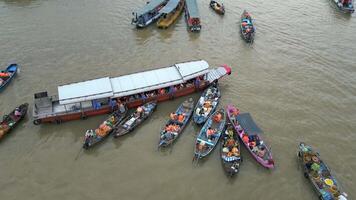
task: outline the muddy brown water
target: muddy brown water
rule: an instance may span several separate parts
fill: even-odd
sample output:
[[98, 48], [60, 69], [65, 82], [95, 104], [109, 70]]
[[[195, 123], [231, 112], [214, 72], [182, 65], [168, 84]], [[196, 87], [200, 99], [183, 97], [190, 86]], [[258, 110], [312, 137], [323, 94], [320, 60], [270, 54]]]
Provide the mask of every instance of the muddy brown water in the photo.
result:
[[[131, 134], [116, 140], [109, 138], [95, 148], [79, 155], [85, 130], [96, 127], [106, 116], [98, 116], [82, 121], [75, 121], [57, 125], [33, 126], [31, 113], [22, 124], [0, 143], [0, 199], [141, 199], [318, 199], [308, 181], [304, 178], [296, 160], [297, 143], [303, 140], [317, 149], [351, 199], [355, 199], [356, 137], [356, 18], [339, 13], [328, 0], [284, 1], [240, 1], [224, 0], [226, 14], [223, 18], [210, 10], [208, 0], [198, 2], [202, 23], [201, 34], [189, 34], [183, 17], [172, 27], [166, 30], [158, 30], [154, 25], [139, 31], [130, 25], [132, 11], [144, 4], [143, 0], [114, 1], [110, 0], [95, 1], [43, 0], [0, 0], [0, 63], [2, 67], [13, 61], [21, 65], [20, 73], [0, 96], [0, 111], [1, 116], [22, 102], [33, 103], [33, 93], [45, 90], [52, 94], [56, 93], [57, 85], [100, 77], [118, 75], [195, 59], [206, 59], [211, 66], [226, 63], [232, 67], [234, 73], [221, 81], [222, 98], [220, 106], [233, 102], [244, 112], [250, 112], [264, 132], [264, 136], [272, 148], [277, 169], [269, 171], [259, 166], [243, 148], [244, 160], [240, 173], [231, 181], [224, 175], [217, 150], [197, 167], [192, 165], [194, 138], [200, 128], [190, 123], [171, 151], [157, 152], [159, 132], [168, 116], [185, 98], [159, 104], [153, 116]], [[246, 45], [239, 36], [238, 21], [243, 9], [249, 10], [255, 20], [256, 36], [254, 45]], [[193, 94], [193, 98], [198, 99], [199, 94]]]

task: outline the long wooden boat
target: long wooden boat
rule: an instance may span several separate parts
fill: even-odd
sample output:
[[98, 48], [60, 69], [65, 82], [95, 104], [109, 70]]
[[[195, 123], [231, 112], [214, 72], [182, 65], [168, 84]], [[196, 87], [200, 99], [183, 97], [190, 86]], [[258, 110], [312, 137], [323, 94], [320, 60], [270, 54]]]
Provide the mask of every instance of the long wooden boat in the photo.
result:
[[113, 132], [116, 127], [121, 123], [126, 116], [127, 112], [126, 108], [124, 112], [120, 112], [120, 110], [117, 110], [110, 114], [108, 118], [102, 123], [100, 125], [97, 129], [93, 130], [87, 130], [85, 134], [85, 137], [83, 147], [84, 149], [88, 149], [98, 143], [102, 141]]
[[182, 133], [184, 129], [188, 123], [193, 111], [194, 105], [194, 101], [192, 98], [188, 98], [190, 99], [184, 101], [178, 108], [175, 112], [176, 113], [171, 113], [170, 118], [165, 125], [165, 127], [161, 130], [160, 135], [159, 143], [158, 146], [159, 148], [163, 147], [167, 147], [173, 144], [176, 140]]
[[[198, 159], [203, 158], [210, 154], [212, 151], [216, 146], [225, 127], [226, 118], [224, 109], [220, 109], [215, 112], [206, 122], [199, 133], [196, 139], [195, 144], [194, 159]], [[216, 118], [219, 114], [221, 118], [217, 120]]]
[[195, 110], [194, 108], [193, 120], [196, 124], [200, 125], [204, 124], [206, 120], [210, 117], [211, 114], [215, 112], [215, 110], [217, 107], [221, 96], [219, 88], [217, 83], [213, 84], [208, 88], [204, 91], [196, 105]]
[[158, 12], [163, 13], [157, 23], [157, 27], [160, 28], [166, 29], [167, 28], [175, 22], [182, 12], [184, 8], [185, 2], [185, 0], [171, 0], [166, 4], [167, 5]]
[[336, 5], [339, 10], [345, 13], [349, 13], [350, 14], [354, 13], [355, 9], [354, 10], [353, 0], [332, 0], [332, 2]]
[[143, 28], [154, 22], [156, 20], [163, 14], [159, 12], [163, 7], [164, 7], [168, 0], [151, 0], [151, 1], [147, 3], [144, 7], [137, 11], [132, 13], [133, 15], [132, 22], [130, 23], [136, 25], [137, 28]]
[[64, 85], [58, 87], [58, 96], [48, 96], [48, 92], [42, 92], [34, 94], [33, 117], [33, 123], [37, 125], [43, 123], [59, 123], [72, 120], [83, 119], [92, 116], [110, 113], [117, 109], [117, 104], [123, 102], [129, 108], [133, 108], [142, 105], [147, 102], [154, 101], [160, 102], [170, 100], [178, 97], [185, 96], [204, 89], [214, 82], [226, 75], [231, 74], [231, 68], [226, 65], [215, 68], [209, 68], [207, 61], [201, 60], [175, 64], [171, 66], [124, 75], [112, 78], [108, 77], [80, 82]]
[[321, 160], [319, 153], [313, 150], [311, 146], [309, 146], [304, 143], [300, 143], [299, 146], [297, 155], [304, 172], [304, 176], [309, 179], [312, 184], [314, 189], [317, 193], [320, 199], [325, 200], [335, 200], [333, 199], [346, 200], [348, 195], [344, 192], [343, 192], [336, 180], [331, 173], [331, 171], [326, 164], [326, 163]]
[[115, 138], [125, 135], [130, 132], [132, 131], [143, 122], [152, 114], [155, 109], [157, 105], [157, 102], [148, 102], [142, 106], [138, 107], [134, 113], [132, 114], [126, 119], [124, 121], [122, 124], [116, 127], [113, 134]]
[[198, 6], [196, 0], [184, 0], [186, 1], [185, 8], [185, 17], [188, 28], [191, 32], [200, 32], [201, 28], [200, 16], [199, 13]]
[[249, 13], [245, 10], [244, 11], [241, 16], [240, 26], [241, 34], [243, 38], [246, 42], [251, 43], [254, 41], [255, 29], [254, 25], [253, 24], [252, 19]]
[[1, 139], [6, 135], [10, 133], [19, 123], [22, 119], [26, 116], [28, 108], [28, 103], [25, 103], [16, 108], [10, 113], [7, 115], [3, 116], [3, 120], [0, 123], [0, 139]]
[[234, 126], [242, 142], [257, 162], [266, 168], [270, 169], [274, 168], [274, 162], [271, 151], [268, 147], [266, 143], [263, 139], [261, 134], [263, 133], [261, 129], [256, 125], [249, 113], [244, 113], [240, 114], [239, 110], [233, 105], [228, 105], [226, 109], [227, 115], [230, 121]]
[[11, 81], [16, 75], [17, 74], [18, 66], [17, 64], [10, 64], [5, 70], [1, 70], [0, 75], [0, 92], [4, 90], [5, 88]]
[[238, 173], [239, 171], [242, 160], [240, 144], [239, 139], [239, 137], [234, 127], [231, 123], [227, 123], [225, 132], [222, 136], [220, 152], [220, 156], [222, 163], [223, 168], [226, 174], [231, 177]]
[[209, 6], [210, 4], [210, 8], [211, 8], [217, 13], [221, 15], [224, 15], [225, 13], [225, 8], [223, 4], [218, 2], [214, 0], [211, 0]]

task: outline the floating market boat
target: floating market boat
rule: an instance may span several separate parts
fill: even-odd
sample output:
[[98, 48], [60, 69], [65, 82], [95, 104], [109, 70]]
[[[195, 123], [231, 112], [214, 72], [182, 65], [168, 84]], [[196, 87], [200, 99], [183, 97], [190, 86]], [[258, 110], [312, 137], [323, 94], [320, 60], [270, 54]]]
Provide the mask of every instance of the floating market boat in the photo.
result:
[[354, 13], [355, 8], [354, 10], [353, 0], [332, 0], [338, 8], [341, 11], [347, 13]]
[[16, 108], [10, 113], [8, 115], [4, 115], [3, 118], [3, 119], [0, 123], [0, 139], [2, 139], [5, 135], [9, 134], [11, 130], [15, 128], [18, 124], [25, 116], [27, 112], [28, 108], [28, 103], [25, 103]]
[[347, 200], [347, 194], [342, 191], [339, 185], [336, 180], [331, 174], [331, 172], [327, 165], [321, 160], [319, 153], [315, 152], [311, 147], [303, 143], [299, 143], [298, 158], [302, 166], [304, 172], [304, 176], [309, 179], [318, 195], [319, 199], [326, 200]]
[[170, 0], [165, 6], [165, 7], [160, 10], [161, 16], [157, 23], [157, 27], [160, 28], [167, 28], [175, 22], [182, 12], [184, 8], [185, 0]]
[[153, 22], [157, 19], [163, 14], [159, 12], [164, 6], [167, 2], [167, 0], [151, 0], [151, 1], [147, 3], [144, 7], [136, 12], [134, 12], [132, 13], [134, 17], [133, 18], [131, 23], [135, 25], [136, 25], [137, 28], [142, 28], [147, 26]]
[[218, 105], [221, 96], [219, 88], [217, 83], [215, 83], [205, 90], [197, 103], [195, 109], [194, 108], [193, 120], [196, 124], [200, 125], [204, 123], [210, 116], [214, 112]]
[[163, 129], [161, 130], [160, 134], [160, 138], [158, 147], [168, 147], [168, 146], [173, 144], [175, 140], [179, 137], [188, 123], [193, 111], [194, 105], [194, 101], [191, 97], [189, 99], [183, 102], [174, 113], [171, 113], [170, 118]]
[[88, 149], [103, 140], [113, 132], [115, 128], [119, 125], [126, 116], [127, 112], [127, 108], [123, 111], [117, 110], [110, 114], [108, 118], [102, 123], [100, 125], [97, 129], [93, 130], [87, 130], [85, 134], [85, 137], [83, 147], [84, 149]]
[[115, 128], [114, 133], [113, 133], [115, 138], [122, 136], [132, 131], [139, 125], [144, 121], [152, 114], [155, 109], [157, 105], [157, 102], [150, 102], [138, 107], [134, 113], [130, 115], [127, 119], [124, 120], [123, 124], [122, 124]]
[[241, 22], [240, 26], [241, 34], [244, 40], [249, 43], [252, 43], [254, 39], [255, 29], [253, 24], [252, 19], [249, 13], [245, 10], [241, 16]]
[[196, 139], [195, 145], [194, 158], [196, 160], [203, 158], [210, 154], [217, 144], [223, 131], [224, 131], [226, 119], [225, 117], [225, 113], [224, 109], [219, 109], [221, 110], [218, 110], [212, 115], [210, 117], [206, 122], [202, 128]]
[[209, 5], [210, 5], [211, 8], [217, 13], [221, 15], [224, 15], [225, 13], [225, 8], [223, 4], [221, 2], [221, 4], [216, 1], [212, 0], [211, 0]]
[[199, 32], [201, 29], [200, 19], [198, 7], [196, 0], [184, 0], [186, 1], [185, 6], [185, 17], [188, 28], [191, 32]]
[[223, 168], [226, 174], [231, 177], [238, 173], [239, 171], [242, 160], [239, 138], [238, 134], [237, 133], [234, 129], [234, 127], [231, 123], [227, 123], [225, 132], [222, 136], [221, 146], [220, 151], [220, 155], [222, 163]]
[[1, 70], [0, 75], [0, 92], [4, 90], [5, 88], [11, 81], [16, 75], [17, 74], [18, 66], [17, 64], [10, 64], [5, 70]]
[[133, 108], [142, 105], [147, 102], [156, 101], [160, 102], [187, 95], [204, 89], [222, 77], [231, 73], [231, 68], [226, 65], [215, 68], [209, 68], [207, 61], [201, 60], [175, 64], [172, 66], [135, 73], [112, 78], [108, 77], [101, 78], [75, 83], [64, 85], [58, 87], [58, 96], [48, 96], [47, 91], [34, 94], [33, 116], [34, 120], [33, 123], [37, 125], [43, 123], [51, 122], [56, 123], [79, 119], [85, 119], [88, 117], [112, 112], [118, 108], [117, 104], [121, 102], [125, 104], [128, 108]]
[[259, 163], [263, 166], [270, 169], [274, 168], [274, 162], [270, 148], [267, 147], [267, 145], [263, 139], [262, 136], [263, 131], [256, 124], [249, 113], [244, 113], [240, 114], [238, 109], [232, 105], [227, 105], [227, 115], [230, 121], [233, 125], [239, 136], [241, 140], [244, 144], [247, 149], [255, 159]]

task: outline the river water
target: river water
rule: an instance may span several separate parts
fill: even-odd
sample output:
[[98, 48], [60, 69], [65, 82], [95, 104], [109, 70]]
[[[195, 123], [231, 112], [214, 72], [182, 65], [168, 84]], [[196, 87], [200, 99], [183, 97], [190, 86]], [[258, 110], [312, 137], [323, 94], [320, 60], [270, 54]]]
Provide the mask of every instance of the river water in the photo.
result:
[[[205, 59], [212, 66], [226, 63], [232, 67], [234, 73], [221, 81], [222, 96], [221, 105], [234, 103], [244, 112], [250, 112], [265, 134], [265, 138], [272, 148], [277, 169], [270, 171], [263, 168], [254, 161], [245, 149], [242, 150], [244, 161], [239, 175], [230, 181], [224, 174], [217, 150], [198, 166], [192, 166], [194, 139], [199, 129], [191, 122], [171, 151], [158, 152], [156, 148], [160, 130], [168, 116], [185, 98], [159, 104], [157, 110], [150, 119], [128, 136], [116, 140], [109, 138], [99, 146], [86, 152], [80, 152], [85, 129], [95, 128], [106, 116], [98, 116], [82, 121], [74, 121], [58, 125], [49, 124], [38, 126], [33, 125], [31, 111], [23, 123], [0, 143], [0, 200], [21, 199], [35, 200], [42, 199], [207, 199], [317, 199], [311, 185], [303, 176], [296, 159], [297, 144], [302, 140], [317, 149], [351, 199], [356, 198], [356, 171], [355, 153], [356, 149], [356, 20], [337, 11], [328, 0], [282, 1], [239, 1], [225, 0], [226, 14], [223, 18], [210, 10], [208, 0], [198, 1], [203, 30], [198, 34], [188, 33], [183, 16], [173, 27], [166, 30], [158, 30], [154, 25], [142, 30], [137, 30], [130, 24], [132, 11], [144, 5], [144, 0], [115, 1], [111, 0], [96, 1], [92, 0], [73, 1], [69, 0], [0, 0], [0, 66], [4, 67], [12, 61], [21, 64], [20, 73], [6, 90], [0, 94], [0, 115], [7, 113], [23, 102], [29, 102], [32, 107], [34, 93], [47, 90], [51, 94], [56, 94], [58, 85], [106, 76], [115, 76], [190, 60]], [[243, 9], [249, 10], [255, 20], [256, 36], [254, 45], [248, 45], [240, 38], [238, 21]], [[199, 94], [194, 94], [193, 98], [198, 99]]]

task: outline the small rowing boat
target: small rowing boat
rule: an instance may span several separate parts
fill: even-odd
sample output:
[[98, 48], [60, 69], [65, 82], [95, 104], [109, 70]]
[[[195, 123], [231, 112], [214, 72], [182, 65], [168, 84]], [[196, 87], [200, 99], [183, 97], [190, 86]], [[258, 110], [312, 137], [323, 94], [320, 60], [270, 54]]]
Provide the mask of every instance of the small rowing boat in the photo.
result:
[[167, 28], [175, 22], [182, 12], [184, 8], [185, 2], [184, 0], [170, 0], [165, 7], [160, 10], [161, 16], [157, 23], [157, 27], [160, 28], [166, 29]]
[[332, 0], [333, 3], [337, 6], [339, 10], [345, 13], [349, 13], [350, 14], [354, 13], [355, 8], [354, 10], [353, 0]]
[[132, 131], [143, 122], [152, 114], [155, 109], [157, 105], [157, 103], [155, 100], [154, 102], [150, 102], [138, 107], [135, 112], [131, 114], [128, 118], [124, 120], [124, 122], [115, 128], [114, 133], [114, 137], [116, 138], [124, 135]]
[[194, 110], [193, 119], [196, 124], [200, 125], [204, 123], [210, 116], [215, 110], [218, 105], [221, 96], [219, 88], [217, 83], [215, 83], [205, 90], [197, 103], [195, 108]]
[[239, 136], [238, 135], [234, 129], [233, 125], [231, 123], [227, 123], [226, 129], [222, 137], [221, 143], [220, 154], [221, 159], [223, 168], [226, 174], [231, 177], [238, 173], [239, 171], [242, 160], [240, 148]]
[[210, 154], [212, 151], [216, 146], [225, 127], [225, 122], [226, 122], [224, 109], [219, 109], [221, 110], [216, 111], [206, 122], [197, 136], [195, 144], [194, 159], [199, 160], [197, 159], [203, 158]]
[[321, 159], [319, 153], [313, 150], [312, 147], [307, 145], [303, 143], [300, 143], [297, 155], [300, 162], [302, 166], [304, 172], [304, 176], [309, 179], [318, 195], [320, 200], [335, 200], [333, 199], [346, 200], [347, 198], [347, 194], [343, 192], [340, 187], [335, 178], [331, 175], [331, 171], [325, 163]]
[[193, 111], [194, 105], [194, 101], [191, 97], [189, 99], [183, 102], [178, 108], [175, 113], [171, 113], [170, 118], [163, 129], [161, 130], [160, 135], [160, 139], [158, 147], [168, 147], [168, 146], [173, 144], [175, 140], [179, 137], [188, 123]]
[[241, 22], [240, 26], [241, 34], [244, 40], [249, 43], [252, 43], [254, 39], [255, 29], [253, 24], [252, 19], [249, 13], [245, 10], [244, 11], [241, 16]]
[[85, 136], [83, 147], [84, 149], [88, 149], [98, 143], [102, 141], [113, 132], [113, 131], [122, 121], [125, 117], [127, 113], [127, 109], [123, 110], [117, 110], [110, 114], [108, 118], [102, 123], [100, 125], [97, 129], [93, 130], [92, 129], [86, 131]]
[[5, 88], [11, 81], [16, 75], [17, 74], [18, 66], [17, 64], [10, 64], [6, 69], [1, 71], [0, 74], [0, 92], [4, 90]]
[[274, 168], [274, 161], [272, 157], [272, 153], [270, 148], [268, 148], [266, 143], [263, 139], [261, 135], [263, 132], [257, 125], [253, 120], [249, 113], [244, 113], [240, 114], [239, 109], [238, 109], [232, 105], [227, 105], [227, 115], [230, 121], [233, 125], [239, 136], [241, 140], [247, 149], [258, 163], [265, 167], [270, 169]]
[[211, 0], [209, 5], [210, 5], [211, 8], [217, 13], [221, 15], [224, 15], [225, 13], [225, 8], [223, 4], [221, 2], [221, 4], [214, 0]]
[[16, 108], [10, 113], [8, 115], [4, 115], [3, 118], [3, 119], [0, 123], [0, 139], [2, 139], [5, 135], [9, 134], [11, 130], [15, 128], [18, 124], [25, 116], [27, 113], [28, 107], [28, 103], [25, 103]]

